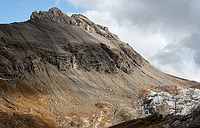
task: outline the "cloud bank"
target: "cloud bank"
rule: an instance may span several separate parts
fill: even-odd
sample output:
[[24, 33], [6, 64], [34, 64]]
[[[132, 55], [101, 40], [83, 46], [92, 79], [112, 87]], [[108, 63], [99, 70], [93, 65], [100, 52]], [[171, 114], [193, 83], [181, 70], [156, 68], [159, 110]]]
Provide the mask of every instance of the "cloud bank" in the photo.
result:
[[109, 27], [110, 31], [116, 34], [118, 34], [122, 41], [129, 43], [133, 48], [144, 56], [149, 62], [162, 71], [174, 75], [194, 80], [200, 81], [200, 23], [200, 0], [103, 0], [65, 0], [76, 7], [80, 7], [85, 9], [84, 15], [95, 22]]

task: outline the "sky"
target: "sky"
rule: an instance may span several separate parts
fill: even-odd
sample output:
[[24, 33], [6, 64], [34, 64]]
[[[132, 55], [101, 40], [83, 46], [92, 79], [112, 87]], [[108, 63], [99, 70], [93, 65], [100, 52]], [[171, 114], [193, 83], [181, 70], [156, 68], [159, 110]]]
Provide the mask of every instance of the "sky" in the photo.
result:
[[46, 11], [52, 7], [57, 7], [65, 13], [69, 15], [73, 13], [81, 13], [96, 23], [106, 26], [108, 26], [110, 31], [118, 35], [122, 41], [128, 43], [145, 58], [154, 66], [163, 72], [184, 78], [192, 80], [200, 81], [200, 9], [200, 0], [33, 0], [1, 0], [0, 9], [0, 23], [22, 22], [23, 21], [28, 20], [32, 12], [36, 10], [39, 11], [41, 10]]

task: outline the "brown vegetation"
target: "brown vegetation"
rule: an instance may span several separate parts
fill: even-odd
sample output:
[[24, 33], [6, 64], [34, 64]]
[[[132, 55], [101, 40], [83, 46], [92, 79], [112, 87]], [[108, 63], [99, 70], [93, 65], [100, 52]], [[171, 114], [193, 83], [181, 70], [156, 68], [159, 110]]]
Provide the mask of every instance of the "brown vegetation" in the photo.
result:
[[144, 99], [149, 95], [151, 91], [147, 89], [143, 89], [145, 90], [140, 90], [138, 94], [138, 97]]

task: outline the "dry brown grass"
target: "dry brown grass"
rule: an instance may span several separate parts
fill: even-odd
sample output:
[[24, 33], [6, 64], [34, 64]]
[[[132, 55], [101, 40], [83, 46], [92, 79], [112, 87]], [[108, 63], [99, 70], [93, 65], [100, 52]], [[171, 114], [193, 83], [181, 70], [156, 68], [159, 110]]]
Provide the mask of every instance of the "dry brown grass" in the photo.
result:
[[154, 116], [144, 117], [146, 118], [137, 119], [130, 121], [125, 122], [111, 127], [109, 128], [147, 128], [159, 126], [161, 127], [163, 125], [167, 123], [168, 119], [172, 118], [172, 116], [169, 116], [165, 118], [157, 118], [157, 117], [155, 114]]
[[[32, 86], [31, 87], [26, 84], [23, 80], [15, 80], [8, 82], [6, 82], [2, 80], [0, 80], [0, 87], [3, 92], [2, 93], [2, 94], [6, 94], [6, 98], [4, 95], [1, 95], [2, 100], [0, 100], [0, 107], [2, 111], [0, 115], [1, 123], [3, 120], [6, 125], [7, 123], [7, 127], [14, 127], [16, 124], [16, 127], [21, 127], [48, 128], [53, 128], [59, 125], [54, 121], [55, 116], [53, 115], [49, 109], [50, 108], [49, 103], [47, 99], [44, 94], [43, 97], [44, 97], [42, 103], [39, 99], [41, 98], [41, 92], [40, 92]], [[7, 120], [7, 118], [11, 119], [12, 120]], [[9, 121], [14, 120], [11, 122]]]
[[168, 86], [165, 91], [173, 95], [178, 95], [179, 93], [180, 95], [179, 90], [177, 86]]
[[[87, 126], [91, 127], [92, 124], [98, 124], [99, 127], [104, 127], [105, 123], [111, 123], [111, 122], [113, 107], [110, 103], [106, 102], [100, 102], [99, 105], [103, 108], [97, 108], [97, 112], [87, 113], [78, 113], [80, 112], [74, 113], [76, 112], [69, 114], [68, 112], [65, 116], [62, 112], [55, 111], [50, 104], [49, 98], [51, 98], [50, 94], [44, 91], [43, 87], [42, 87], [33, 80], [29, 81], [26, 79], [21, 80], [17, 79], [10, 82], [6, 82], [2, 80], [0, 80], [0, 86], [2, 93], [2, 94], [6, 94], [7, 97], [2, 96], [3, 98], [0, 102], [0, 108], [5, 112], [3, 117], [2, 118], [3, 121], [6, 117], [13, 118], [11, 119], [15, 120], [14, 124], [10, 123], [10, 125], [21, 124], [20, 127], [23, 127], [23, 124], [27, 127], [41, 128], [50, 127], [56, 127], [60, 125], [58, 124], [65, 124], [63, 125], [69, 124], [71, 122], [78, 126]], [[60, 116], [56, 116], [54, 113], [58, 114]], [[13, 113], [15, 113], [16, 117], [14, 117]], [[70, 118], [65, 118], [67, 116]], [[89, 121], [85, 121], [85, 120], [85, 119]], [[21, 121], [23, 121], [22, 125]]]
[[188, 85], [188, 81], [186, 81], [180, 80], [182, 81], [175, 79], [173, 79], [174, 82], [179, 83], [179, 84], [184, 86]]
[[140, 90], [138, 94], [138, 97], [144, 99], [149, 95], [151, 91], [147, 89], [143, 89], [145, 90]]

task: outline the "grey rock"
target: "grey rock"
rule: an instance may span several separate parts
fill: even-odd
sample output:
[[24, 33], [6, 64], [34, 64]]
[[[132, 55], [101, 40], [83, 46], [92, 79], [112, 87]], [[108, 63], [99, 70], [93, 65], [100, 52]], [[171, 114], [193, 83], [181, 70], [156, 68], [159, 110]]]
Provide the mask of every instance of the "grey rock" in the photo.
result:
[[172, 125], [171, 126], [171, 127], [176, 128], [182, 128], [182, 125], [180, 121], [179, 120], [175, 120], [177, 121], [174, 121]]

